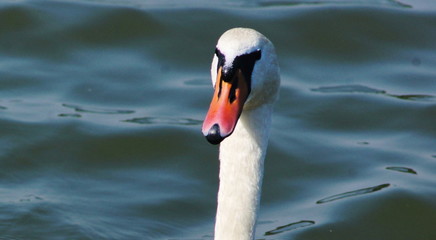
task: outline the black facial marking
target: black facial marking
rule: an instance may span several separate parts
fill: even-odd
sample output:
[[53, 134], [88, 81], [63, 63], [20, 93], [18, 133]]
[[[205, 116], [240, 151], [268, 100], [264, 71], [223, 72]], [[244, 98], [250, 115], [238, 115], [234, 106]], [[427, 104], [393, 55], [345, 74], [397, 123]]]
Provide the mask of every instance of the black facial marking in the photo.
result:
[[[232, 102], [236, 99], [236, 90], [238, 87], [238, 83], [235, 77], [236, 71], [240, 70], [244, 77], [247, 82], [248, 90], [248, 95], [251, 91], [251, 78], [254, 66], [257, 60], [261, 59], [261, 51], [262, 50], [258, 49], [250, 53], [244, 54], [236, 57], [233, 62], [230, 66], [225, 66], [226, 59], [224, 53], [223, 55], [217, 47], [215, 53], [218, 59], [217, 68], [217, 72], [221, 66], [222, 68], [222, 81], [228, 82], [232, 82], [231, 93], [230, 91], [229, 101]], [[221, 81], [220, 83], [219, 88], [218, 96], [219, 98], [221, 91]]]
[[220, 66], [224, 66], [225, 61], [225, 57], [224, 54], [221, 53], [218, 48], [216, 48], [215, 53], [215, 54], [217, 57], [218, 58], [217, 69], [218, 70]]
[[[216, 48], [215, 53], [216, 57], [217, 55], [218, 60], [217, 67], [217, 72], [220, 67], [220, 66], [224, 66], [225, 60], [225, 56], [220, 52], [218, 48]], [[218, 98], [219, 98], [221, 94], [221, 89], [222, 83], [221, 81], [218, 83], [215, 84], [219, 84]]]

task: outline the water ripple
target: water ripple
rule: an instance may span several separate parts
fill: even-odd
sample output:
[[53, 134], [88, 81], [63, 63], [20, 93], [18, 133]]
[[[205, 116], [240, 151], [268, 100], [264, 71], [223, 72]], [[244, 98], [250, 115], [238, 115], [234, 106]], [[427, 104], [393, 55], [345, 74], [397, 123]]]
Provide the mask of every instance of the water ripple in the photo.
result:
[[[205, 1], [201, 2], [194, 0], [189, 0], [183, 1], [183, 4], [176, 4], [179, 2], [170, 0], [156, 1], [149, 1], [145, 4], [137, 0], [126, 0], [122, 2], [119, 0], [105, 0], [104, 4], [115, 4], [128, 5], [145, 8], [179, 8], [196, 8], [200, 7], [219, 8], [225, 7], [226, 8], [235, 8], [239, 7], [243, 8], [252, 7], [276, 7], [297, 6], [326, 5], [343, 5], [347, 6], [352, 5], [375, 6], [381, 6], [405, 8], [412, 8], [410, 4], [403, 3], [397, 0], [321, 0], [279, 0], [239, 1]], [[89, 1], [101, 3], [103, 1], [93, 0], [81, 0], [85, 2]]]
[[269, 231], [266, 232], [265, 235], [266, 236], [274, 235], [282, 233], [287, 231], [296, 230], [294, 229], [310, 226], [315, 224], [315, 221], [309, 220], [302, 220], [302, 221], [291, 223], [286, 225], [280, 226], [273, 230]]
[[198, 125], [202, 123], [202, 121], [188, 118], [174, 118], [154, 117], [145, 117], [141, 118], [134, 118], [122, 121], [127, 122], [139, 124], [160, 124], [179, 125]]
[[397, 167], [394, 166], [390, 167], [386, 167], [387, 170], [391, 170], [400, 172], [405, 173], [416, 174], [418, 173], [414, 170], [410, 168], [404, 167]]
[[72, 114], [66, 113], [62, 113], [57, 115], [60, 117], [69, 117], [76, 118], [80, 118], [83, 117], [79, 114]]
[[310, 89], [315, 92], [328, 93], [365, 93], [380, 94], [384, 94], [387, 92], [386, 91], [373, 88], [361, 85], [355, 84], [357, 85], [348, 85], [328, 86]]
[[[62, 106], [68, 108], [72, 109], [77, 112], [91, 113], [102, 114], [132, 114], [136, 112], [132, 110], [110, 109], [106, 109], [87, 107], [82, 107], [77, 105], [67, 104], [62, 104]], [[65, 116], [65, 115], [66, 114], [62, 115]]]
[[329, 197], [327, 197], [317, 201], [316, 203], [319, 204], [325, 203], [350, 197], [358, 196], [361, 195], [371, 193], [378, 191], [382, 189], [390, 186], [390, 184], [386, 183], [387, 184], [383, 184], [372, 187], [360, 189], [353, 191], [343, 193], [334, 195]]
[[26, 202], [41, 201], [45, 199], [41, 197], [33, 194], [29, 194], [24, 196], [20, 199], [19, 198], [19, 202]]
[[385, 94], [388, 96], [394, 97], [402, 100], [419, 101], [436, 101], [436, 96], [429, 95], [415, 94], [399, 95], [389, 94]]
[[383, 6], [387, 6], [407, 8], [412, 8], [412, 6], [408, 4], [406, 4], [396, 0], [382, 0], [362, 1], [356, 0], [358, 1], [340, 0], [312, 0], [308, 1], [294, 0], [287, 0], [265, 1], [265, 0], [259, 2], [260, 7], [261, 6], [267, 7], [276, 6], [282, 6], [305, 5], [318, 5], [335, 4], [352, 5], [361, 4], [366, 5]]
[[436, 96], [423, 94], [405, 94], [403, 95], [391, 94], [384, 90], [381, 90], [361, 85], [355, 84], [357, 85], [348, 85], [328, 86], [316, 88], [312, 88], [311, 91], [325, 93], [358, 93], [377, 94], [386, 95], [384, 96], [393, 97], [401, 100], [416, 101], [423, 101], [427, 102], [432, 101], [436, 101]]

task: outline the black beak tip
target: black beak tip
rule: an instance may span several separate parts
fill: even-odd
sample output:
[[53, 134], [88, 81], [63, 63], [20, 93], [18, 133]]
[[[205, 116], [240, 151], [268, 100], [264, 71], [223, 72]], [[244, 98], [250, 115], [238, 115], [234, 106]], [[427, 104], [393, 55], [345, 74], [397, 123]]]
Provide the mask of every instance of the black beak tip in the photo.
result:
[[218, 124], [214, 124], [210, 129], [205, 137], [206, 137], [207, 141], [212, 144], [216, 145], [220, 143], [225, 139], [220, 135], [220, 129]]

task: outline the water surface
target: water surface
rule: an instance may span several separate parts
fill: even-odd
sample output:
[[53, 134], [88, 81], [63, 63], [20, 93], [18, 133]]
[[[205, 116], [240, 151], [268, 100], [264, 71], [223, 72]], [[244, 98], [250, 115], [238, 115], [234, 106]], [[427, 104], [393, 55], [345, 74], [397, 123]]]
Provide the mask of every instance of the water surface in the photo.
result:
[[436, 220], [436, 52], [436, 4], [429, 0], [307, 1], [187, 1], [183, 3], [170, 1], [113, 0], [51, 1], [8, 1], [0, 4], [0, 239], [212, 239], [218, 181], [218, 148], [207, 143], [199, 130], [211, 98], [209, 68], [216, 41], [225, 30], [237, 26], [252, 27], [267, 35], [276, 45], [282, 72], [281, 96], [276, 106], [265, 170], [264, 187], [256, 239], [436, 239], [434, 228]]

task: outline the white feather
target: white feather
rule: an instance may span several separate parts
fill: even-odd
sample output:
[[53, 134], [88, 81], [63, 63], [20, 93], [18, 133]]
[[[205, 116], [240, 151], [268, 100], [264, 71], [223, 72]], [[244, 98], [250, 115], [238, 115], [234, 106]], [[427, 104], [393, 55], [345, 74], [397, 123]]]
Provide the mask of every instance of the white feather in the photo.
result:
[[[218, 41], [217, 47], [226, 57], [226, 64], [232, 64], [235, 57], [261, 49], [261, 59], [255, 63], [252, 75], [251, 93], [244, 106], [243, 111], [233, 133], [220, 144], [220, 182], [218, 196], [218, 203], [215, 228], [215, 240], [254, 240], [256, 221], [261, 192], [264, 162], [268, 141], [273, 104], [277, 98], [280, 83], [279, 72], [274, 46], [266, 37], [254, 30], [243, 28], [235, 28], [224, 33]], [[214, 57], [211, 70], [213, 84], [215, 84], [217, 58]]]

